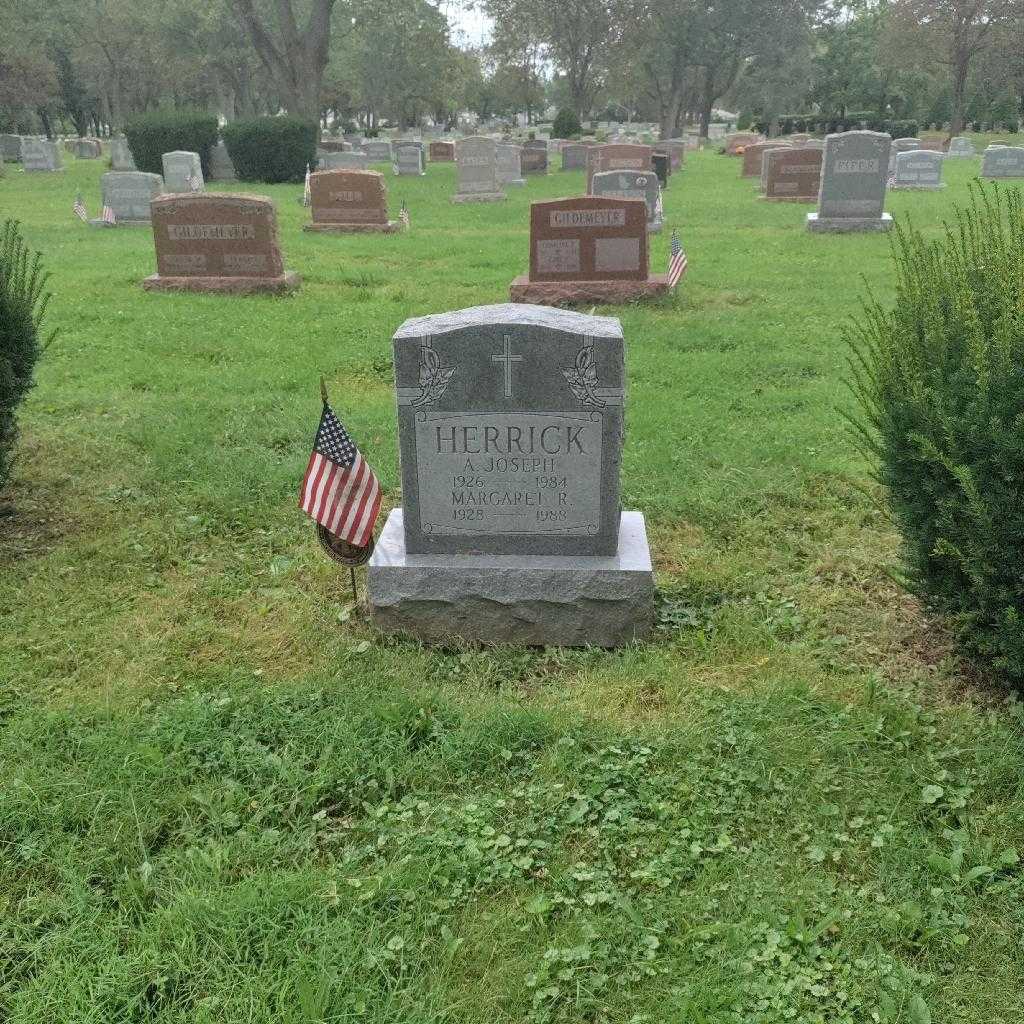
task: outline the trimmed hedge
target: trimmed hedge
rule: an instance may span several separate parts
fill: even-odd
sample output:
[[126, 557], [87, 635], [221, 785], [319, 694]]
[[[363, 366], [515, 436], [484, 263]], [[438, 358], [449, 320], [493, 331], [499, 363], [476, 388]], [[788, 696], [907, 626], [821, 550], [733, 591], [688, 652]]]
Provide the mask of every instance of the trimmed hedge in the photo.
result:
[[223, 129], [222, 134], [237, 175], [241, 180], [271, 183], [303, 181], [307, 165], [315, 168], [317, 142], [319, 129], [317, 123], [287, 116], [275, 116], [233, 122]]
[[[778, 128], [781, 135], [796, 133], [827, 134], [861, 129], [863, 124], [867, 130], [888, 133], [894, 138], [917, 137], [920, 126], [919, 121], [911, 119], [891, 119], [872, 111], [852, 111], [841, 117], [816, 114], [796, 115], [783, 115], [778, 118]], [[753, 129], [766, 135], [772, 122], [756, 117], [751, 123]]]
[[963, 649], [1019, 685], [1024, 682], [1024, 391], [1024, 201], [1021, 191], [973, 186], [971, 202], [937, 240], [928, 239], [908, 226], [899, 225], [893, 245], [896, 268], [896, 297], [891, 309], [871, 301], [849, 332], [856, 354], [853, 387], [862, 408], [857, 434], [873, 461], [902, 540], [906, 583], [928, 606], [949, 617]]
[[566, 139], [575, 138], [580, 135], [582, 128], [580, 120], [573, 110], [567, 108], [563, 108], [558, 110], [552, 126], [553, 135], [557, 138]]
[[180, 151], [196, 152], [200, 156], [204, 177], [210, 178], [210, 153], [217, 141], [218, 120], [216, 116], [200, 111], [175, 110], [171, 111], [155, 111], [137, 116], [125, 124], [124, 132], [137, 168], [141, 171], [163, 174], [162, 155], [167, 152]]
[[0, 231], [0, 489], [4, 486], [10, 474], [12, 454], [17, 437], [16, 410], [33, 386], [35, 364], [53, 335], [42, 337], [41, 326], [50, 296], [44, 289], [47, 276], [40, 265], [40, 253], [30, 254], [22, 238], [16, 221], [7, 220]]

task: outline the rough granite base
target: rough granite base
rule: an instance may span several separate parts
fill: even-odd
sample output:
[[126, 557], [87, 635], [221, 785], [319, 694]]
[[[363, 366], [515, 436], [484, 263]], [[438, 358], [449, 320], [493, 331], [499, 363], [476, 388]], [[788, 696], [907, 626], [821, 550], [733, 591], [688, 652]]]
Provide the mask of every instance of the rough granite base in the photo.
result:
[[477, 203], [500, 202], [506, 200], [507, 196], [504, 192], [494, 192], [492, 193], [471, 193], [467, 194], [457, 193], [451, 196], [451, 202], [460, 204], [467, 203]]
[[114, 224], [97, 218], [93, 218], [88, 221], [90, 226], [100, 228], [111, 227], [134, 226], [150, 228], [152, 226], [152, 222], [148, 220], [140, 220], [118, 219]]
[[621, 304], [666, 293], [670, 290], [666, 274], [654, 274], [644, 281], [627, 280], [597, 281], [530, 282], [528, 275], [521, 275], [512, 281], [509, 294], [511, 302], [553, 306], [565, 306], [577, 304]]
[[396, 233], [403, 230], [403, 224], [399, 221], [390, 221], [383, 223], [306, 223], [301, 229], [306, 232], [337, 234], [376, 233]]
[[817, 212], [807, 214], [807, 229], [814, 233], [886, 232], [892, 229], [893, 223], [892, 215], [884, 212], [880, 218], [820, 218]]
[[459, 639], [484, 643], [580, 647], [620, 647], [643, 637], [654, 627], [654, 580], [643, 515], [636, 511], [622, 511], [617, 555], [611, 556], [447, 555], [409, 555], [405, 551], [403, 509], [392, 510], [369, 563], [367, 588], [371, 615], [378, 626], [388, 632], [407, 634], [435, 643]]
[[519, 178], [515, 179], [511, 179], [502, 181], [502, 186], [523, 187], [527, 185], [525, 178]]
[[932, 185], [918, 184], [894, 184], [889, 187], [891, 191], [940, 191], [946, 188], [946, 183], [930, 184]]
[[819, 201], [817, 196], [812, 197], [792, 196], [773, 196], [759, 195], [757, 198], [762, 201], [781, 203], [790, 203], [815, 204]]
[[281, 294], [298, 289], [301, 279], [297, 273], [287, 273], [278, 277], [259, 278], [251, 277], [209, 277], [203, 276], [189, 277], [152, 275], [142, 282], [142, 287], [148, 291], [203, 292], [227, 294], [256, 294], [260, 293]]

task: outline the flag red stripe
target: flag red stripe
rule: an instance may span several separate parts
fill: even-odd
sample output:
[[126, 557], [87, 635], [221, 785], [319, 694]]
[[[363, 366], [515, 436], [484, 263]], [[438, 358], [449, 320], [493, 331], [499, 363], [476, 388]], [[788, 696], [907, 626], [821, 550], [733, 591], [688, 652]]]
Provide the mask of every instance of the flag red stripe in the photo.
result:
[[341, 470], [328, 459], [324, 459], [325, 470], [314, 491], [313, 500], [313, 512], [311, 513], [318, 523], [326, 525], [328, 518], [327, 510], [330, 503], [329, 499]]
[[352, 491], [339, 526], [339, 534], [347, 538], [355, 530], [363, 504], [373, 475], [364, 460], [362, 464], [360, 478]]
[[343, 528], [343, 535], [347, 538], [353, 536], [360, 536], [365, 532], [363, 519], [368, 502], [372, 500], [376, 485], [376, 477], [365, 462], [366, 473], [359, 491], [351, 502], [351, 506]]
[[355, 463], [344, 475], [343, 485], [339, 490], [333, 502], [334, 512], [331, 522], [330, 531], [337, 536], [345, 537], [345, 531], [341, 529], [341, 525], [350, 506], [352, 493], [359, 487], [365, 475], [366, 465], [361, 456], [357, 454]]

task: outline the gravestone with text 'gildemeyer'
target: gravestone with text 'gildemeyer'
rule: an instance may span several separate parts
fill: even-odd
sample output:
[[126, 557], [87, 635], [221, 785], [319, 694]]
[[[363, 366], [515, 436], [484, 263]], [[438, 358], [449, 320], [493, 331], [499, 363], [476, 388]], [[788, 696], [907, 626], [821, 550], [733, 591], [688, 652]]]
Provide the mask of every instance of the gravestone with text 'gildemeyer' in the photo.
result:
[[669, 288], [665, 274], [650, 274], [646, 203], [639, 199], [587, 196], [531, 204], [529, 273], [515, 279], [509, 288], [512, 301], [556, 306], [588, 303], [620, 303], [663, 293]]
[[884, 211], [891, 140], [887, 134], [863, 131], [827, 135], [822, 162], [822, 171], [817, 212], [807, 214], [807, 227], [813, 232], [836, 232], [889, 231], [892, 226], [892, 217]]
[[620, 321], [533, 306], [497, 305], [408, 320], [394, 336], [403, 507], [391, 512], [369, 564], [368, 593], [374, 618], [383, 628], [441, 642], [453, 637], [495, 643], [619, 646], [645, 634], [653, 623], [653, 577], [642, 514], [620, 511], [620, 476], [625, 394], [624, 346]]
[[298, 275], [285, 271], [279, 247], [276, 216], [273, 204], [268, 197], [240, 194], [169, 194], [151, 200], [151, 215], [158, 273], [142, 282], [145, 290], [211, 292], [241, 294], [264, 292], [278, 293], [294, 289], [299, 283]]

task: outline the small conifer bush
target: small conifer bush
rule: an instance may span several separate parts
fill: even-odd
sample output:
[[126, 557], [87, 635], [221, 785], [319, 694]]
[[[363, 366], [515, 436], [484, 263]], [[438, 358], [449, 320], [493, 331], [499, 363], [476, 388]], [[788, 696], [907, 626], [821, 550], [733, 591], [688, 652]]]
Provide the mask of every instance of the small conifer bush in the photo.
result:
[[1024, 196], [1018, 191], [978, 187], [939, 240], [928, 241], [910, 226], [899, 225], [893, 241], [897, 294], [891, 310], [871, 299], [849, 333], [855, 350], [853, 386], [862, 410], [855, 424], [860, 439], [875, 463], [902, 540], [906, 583], [928, 606], [949, 616], [965, 651], [990, 665], [1017, 684], [1024, 682]]
[[5, 486], [10, 474], [14, 446], [17, 436], [16, 410], [33, 385], [33, 375], [36, 362], [50, 339], [41, 335], [41, 324], [50, 296], [44, 290], [47, 275], [42, 271], [39, 253], [30, 254], [21, 235], [16, 221], [7, 220], [0, 231], [0, 490]]

